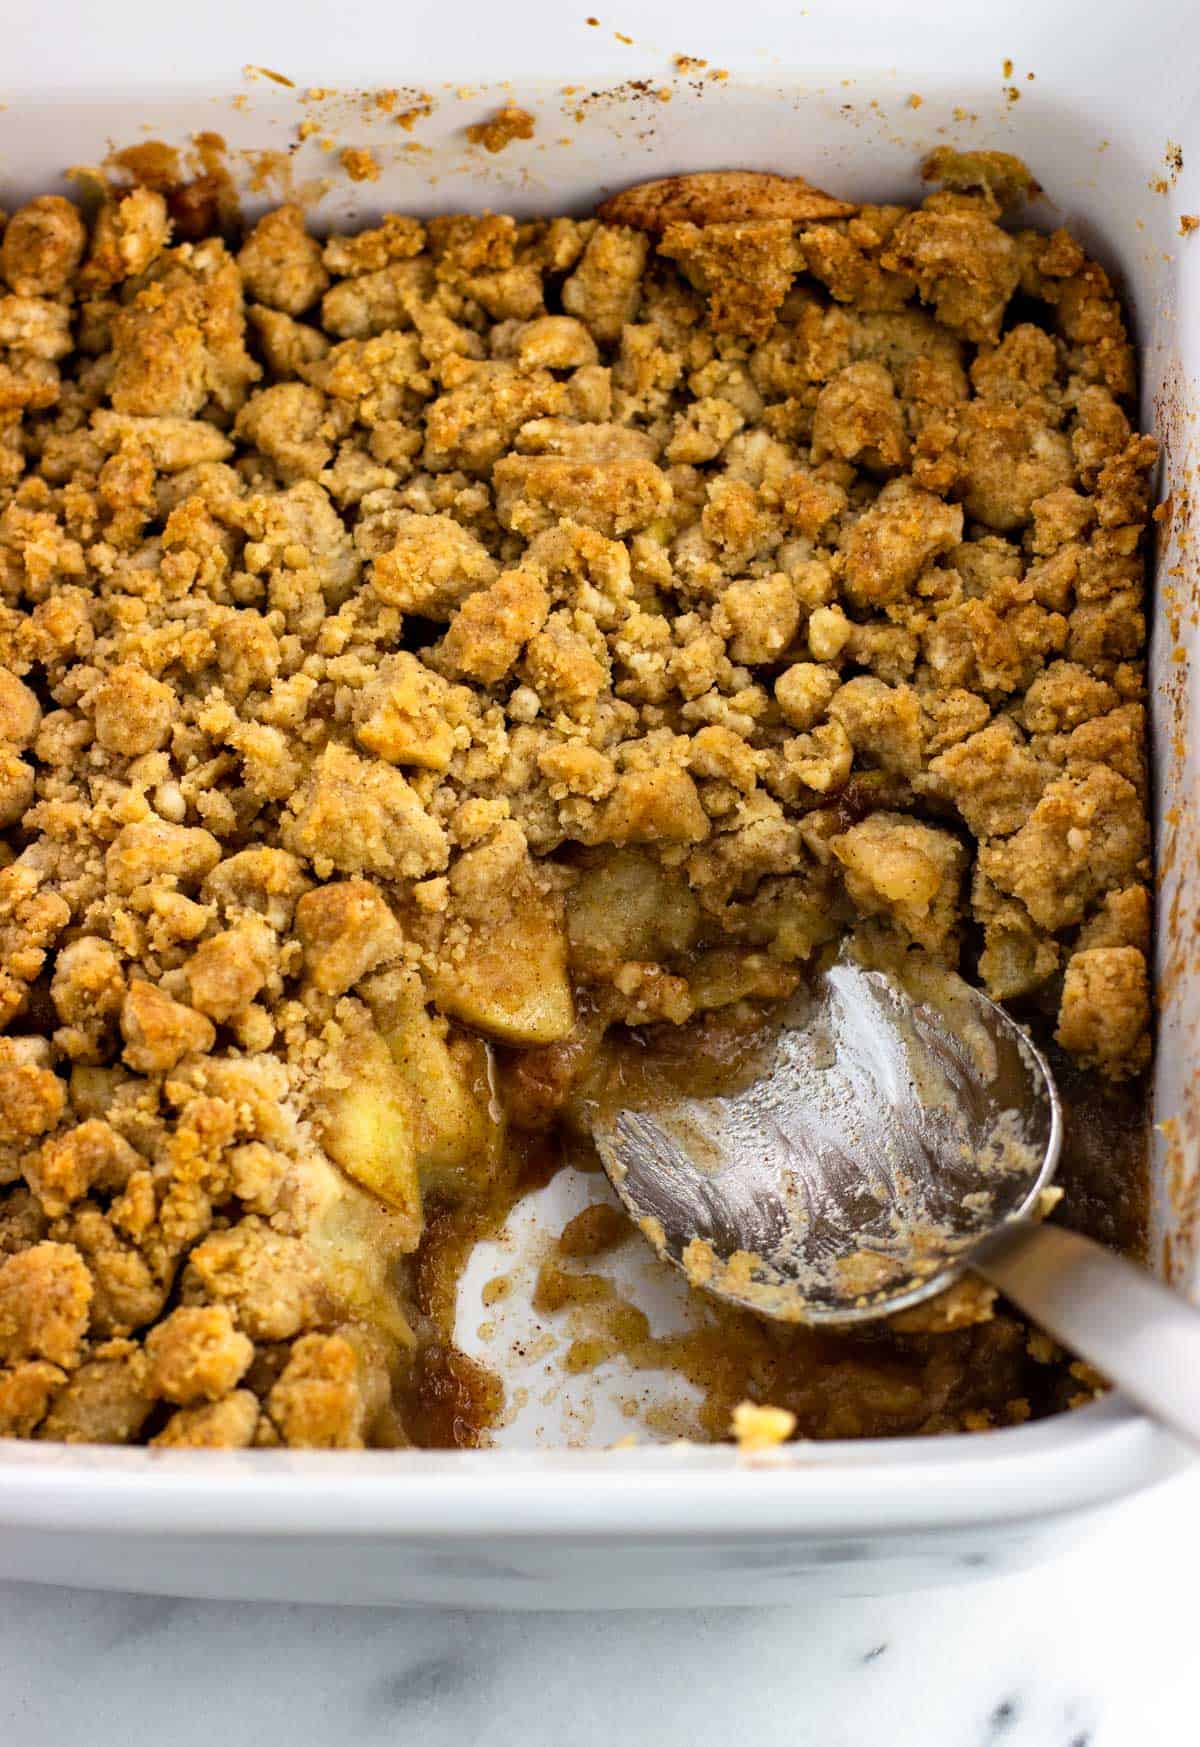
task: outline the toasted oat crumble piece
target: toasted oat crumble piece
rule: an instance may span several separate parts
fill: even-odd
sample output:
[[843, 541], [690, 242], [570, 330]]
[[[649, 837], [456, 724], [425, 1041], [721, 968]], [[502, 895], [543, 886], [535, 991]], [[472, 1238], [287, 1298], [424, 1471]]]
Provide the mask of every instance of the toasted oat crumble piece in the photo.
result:
[[[1132, 424], [1133, 354], [1111, 281], [1068, 234], [1018, 229], [1006, 215], [1030, 189], [1004, 154], [933, 155], [935, 190], [917, 206], [852, 205], [793, 178], [732, 171], [660, 180], [613, 196], [594, 219], [387, 215], [356, 234], [311, 238], [295, 205], [266, 213], [240, 240], [179, 236], [160, 191], [118, 190], [87, 224], [71, 202], [49, 195], [9, 215], [0, 251], [0, 1434], [209, 1448], [406, 1441], [390, 1391], [427, 1335], [408, 1266], [432, 1205], [489, 1195], [503, 1154], [483, 1039], [503, 1046], [513, 1116], [545, 1127], [602, 1049], [606, 1028], [713, 1022], [783, 997], [815, 954], [857, 924], [977, 975], [994, 997], [1056, 1009], [1060, 1046], [1112, 1080], [1140, 1073], [1150, 1050], [1143, 541], [1157, 450]], [[1006, 1338], [988, 1303], [966, 1296], [930, 1310], [919, 1327]]]
[[94, 1344], [90, 1356], [75, 1369], [55, 1398], [35, 1434], [41, 1439], [71, 1443], [127, 1443], [136, 1440], [154, 1408], [154, 1396], [149, 1377], [149, 1363], [142, 1348], [129, 1339], [113, 1339]]
[[61, 196], [46, 195], [34, 199], [11, 215], [0, 239], [0, 273], [14, 293], [24, 296], [55, 296], [66, 291], [85, 248], [87, 233], [77, 207]]
[[372, 1390], [378, 1396], [378, 1376], [372, 1380], [370, 1362], [346, 1337], [338, 1334], [308, 1334], [295, 1342], [285, 1368], [266, 1399], [268, 1411], [285, 1445], [322, 1448], [358, 1448], [364, 1445], [372, 1403]]
[[161, 1448], [212, 1449], [240, 1449], [252, 1446], [260, 1421], [260, 1404], [254, 1393], [247, 1389], [239, 1389], [215, 1402], [181, 1408], [171, 1414], [162, 1429], [149, 1440], [151, 1445]]
[[851, 204], [823, 193], [798, 177], [786, 177], [767, 173], [729, 170], [676, 176], [638, 184], [608, 199], [599, 209], [599, 215], [607, 224], [625, 224], [656, 232], [664, 230], [669, 223], [686, 221], [701, 225], [742, 220], [778, 219], [792, 222], [848, 216], [855, 210]]
[[183, 1284], [185, 1303], [196, 1305], [212, 1304], [230, 1311], [239, 1328], [254, 1340], [287, 1340], [320, 1322], [325, 1300], [318, 1264], [300, 1239], [275, 1231], [253, 1215], [228, 1228], [210, 1233], [190, 1254]]
[[751, 1452], [769, 1449], [787, 1442], [796, 1429], [796, 1416], [790, 1410], [743, 1401], [734, 1408], [731, 1428], [733, 1437], [740, 1450]]
[[497, 154], [515, 141], [533, 138], [535, 125], [533, 116], [515, 104], [506, 104], [487, 121], [470, 125], [466, 130], [467, 137], [472, 144], [482, 145], [490, 154]]
[[254, 1343], [236, 1329], [228, 1309], [221, 1305], [178, 1308], [151, 1329], [146, 1338], [146, 1352], [151, 1364], [151, 1382], [158, 1396], [184, 1407], [219, 1400], [232, 1391], [254, 1358]]
[[31, 1359], [46, 1361], [67, 1371], [79, 1363], [93, 1291], [92, 1280], [78, 1252], [68, 1245], [44, 1241], [9, 1257], [0, 1266], [0, 1361], [8, 1365]]
[[1075, 952], [1067, 963], [1056, 1039], [1086, 1066], [1100, 1067], [1116, 1078], [1141, 1070], [1149, 1058], [1150, 995], [1148, 966], [1144, 954], [1135, 946], [1099, 946]]
[[31, 1438], [44, 1418], [57, 1391], [66, 1380], [65, 1373], [56, 1366], [43, 1361], [26, 1361], [9, 1368], [0, 1368], [0, 1437]]
[[301, 209], [288, 205], [271, 210], [259, 221], [236, 257], [245, 293], [255, 301], [296, 317], [316, 302], [329, 286], [329, 275], [323, 263], [320, 243], [307, 234]]

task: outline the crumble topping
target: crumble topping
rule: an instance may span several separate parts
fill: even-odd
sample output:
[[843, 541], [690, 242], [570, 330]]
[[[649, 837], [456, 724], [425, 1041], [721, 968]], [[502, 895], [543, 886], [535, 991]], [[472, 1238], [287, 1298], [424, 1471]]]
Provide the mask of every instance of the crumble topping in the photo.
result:
[[[161, 192], [113, 193], [88, 227], [70, 201], [46, 195], [9, 216], [0, 241], [0, 1435], [201, 1446], [403, 1444], [405, 1380], [444, 1337], [398, 1262], [418, 1250], [431, 1206], [482, 1203], [505, 1180], [506, 1132], [552, 1125], [598, 1060], [606, 1031], [750, 1015], [793, 990], [808, 959], [853, 924], [977, 974], [991, 995], [1055, 1016], [1062, 1048], [1102, 1077], [1134, 1076], [1149, 1058], [1143, 550], [1156, 445], [1130, 424], [1134, 360], [1113, 286], [1071, 237], [1006, 226], [1012, 175], [984, 155], [914, 209], [839, 202], [796, 179], [729, 172], [652, 182], [608, 201], [597, 219], [390, 215], [356, 235], [317, 240], [288, 205], [262, 217], [234, 254], [219, 237], [177, 241]], [[871, 1428], [872, 1407], [846, 1408], [856, 1364], [845, 1360], [835, 1406], [807, 1403], [807, 1436]], [[992, 1316], [991, 1295], [965, 1289], [906, 1325], [953, 1330]], [[743, 1444], [790, 1435], [794, 1415], [746, 1405], [735, 1429]], [[898, 1382], [888, 1399], [922, 1426], [954, 1424], [947, 1385], [925, 1419]]]

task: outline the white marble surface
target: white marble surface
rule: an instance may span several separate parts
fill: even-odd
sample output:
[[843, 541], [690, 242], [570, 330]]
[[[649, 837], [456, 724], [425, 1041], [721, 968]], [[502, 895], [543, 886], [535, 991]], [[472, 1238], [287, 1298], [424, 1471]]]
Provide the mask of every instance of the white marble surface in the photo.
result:
[[324, 1747], [410, 1741], [429, 1747], [612, 1747], [612, 1742], [699, 1747], [1102, 1747], [1185, 1747], [1197, 1738], [1197, 1575], [1200, 1570], [1200, 1469], [1116, 1510], [1072, 1553], [1032, 1572], [950, 1590], [805, 1608], [653, 1614], [506, 1615], [200, 1603], [0, 1584], [0, 1742], [10, 1747], [125, 1747], [129, 1741], [229, 1747]]

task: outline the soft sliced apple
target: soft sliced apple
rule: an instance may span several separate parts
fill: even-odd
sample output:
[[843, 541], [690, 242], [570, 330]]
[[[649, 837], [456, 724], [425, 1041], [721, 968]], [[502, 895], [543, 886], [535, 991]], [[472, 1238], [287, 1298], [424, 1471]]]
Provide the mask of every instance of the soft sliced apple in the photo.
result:
[[458, 1195], [482, 1191], [492, 1179], [499, 1158], [502, 1134], [498, 1111], [490, 1091], [488, 1047], [480, 1038], [451, 1034], [446, 1019], [420, 1006], [384, 1035], [409, 1100], [417, 1171], [422, 1189]]
[[345, 1083], [324, 1093], [322, 1100], [322, 1137], [326, 1151], [348, 1176], [367, 1189], [408, 1222], [412, 1237], [410, 1248], [415, 1248], [423, 1226], [415, 1126], [408, 1090], [385, 1040], [373, 1029], [356, 1036], [338, 1060], [336, 1079]]
[[574, 1006], [567, 966], [567, 941], [558, 899], [527, 886], [517, 892], [503, 922], [490, 930], [479, 924], [472, 928], [461, 957], [442, 965], [434, 985], [434, 1000], [441, 1011], [490, 1036], [513, 1046], [533, 1046], [556, 1042], [570, 1033], [574, 1020]]
[[608, 977], [626, 960], [661, 962], [682, 954], [691, 946], [700, 926], [700, 905], [681, 874], [671, 875], [653, 856], [639, 849], [621, 848], [597, 860], [585, 870], [567, 898], [567, 927], [572, 964], [586, 974]]
[[304, 1189], [309, 1206], [306, 1240], [318, 1262], [328, 1290], [344, 1314], [359, 1319], [382, 1334], [397, 1353], [412, 1351], [417, 1339], [397, 1295], [395, 1267], [397, 1259], [413, 1250], [417, 1236], [407, 1215], [389, 1210], [374, 1193], [368, 1193], [327, 1160], [308, 1160], [304, 1174]]

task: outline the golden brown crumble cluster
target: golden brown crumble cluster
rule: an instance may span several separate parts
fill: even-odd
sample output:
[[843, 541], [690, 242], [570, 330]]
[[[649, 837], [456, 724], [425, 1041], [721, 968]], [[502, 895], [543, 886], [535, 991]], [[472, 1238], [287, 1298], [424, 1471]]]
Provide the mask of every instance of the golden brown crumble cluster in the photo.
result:
[[89, 229], [67, 200], [41, 197], [9, 216], [0, 236], [0, 1339], [0, 1435], [204, 1446], [404, 1443], [393, 1390], [424, 1330], [419, 1309], [393, 1289], [393, 1264], [421, 1240], [424, 1201], [484, 1195], [505, 1151], [488, 1042], [498, 1042], [510, 1123], [546, 1123], [594, 1057], [606, 1026], [668, 1023], [788, 994], [811, 956], [856, 921], [975, 972], [994, 996], [1056, 1006], [1061, 1045], [1108, 1076], [1134, 1073], [1148, 1058], [1143, 552], [1154, 444], [1130, 427], [1133, 357], [1110, 282], [1067, 233], [1008, 229], [988, 188], [857, 209], [784, 179], [729, 175], [658, 184], [611, 204], [601, 220], [399, 216], [320, 243], [291, 206], [266, 214], [234, 253], [218, 237], [174, 246], [164, 197], [143, 187], [111, 196]]

